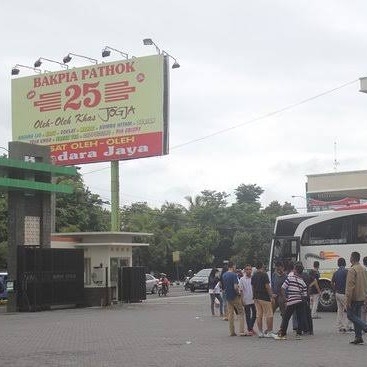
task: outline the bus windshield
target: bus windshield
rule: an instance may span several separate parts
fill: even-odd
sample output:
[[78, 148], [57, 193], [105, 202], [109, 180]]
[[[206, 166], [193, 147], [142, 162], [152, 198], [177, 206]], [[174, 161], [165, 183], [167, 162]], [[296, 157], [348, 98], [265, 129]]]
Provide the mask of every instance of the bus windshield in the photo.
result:
[[299, 244], [299, 238], [295, 236], [296, 230], [300, 223], [316, 216], [316, 214], [312, 214], [304, 215], [297, 214], [293, 215], [290, 215], [278, 217], [275, 224], [274, 233], [271, 249], [270, 270], [273, 271], [275, 263], [278, 261], [286, 262], [294, 262], [298, 260]]
[[275, 236], [294, 236], [296, 229], [300, 223], [307, 219], [311, 218], [311, 216], [285, 216], [287, 217], [277, 219], [276, 225], [275, 228]]

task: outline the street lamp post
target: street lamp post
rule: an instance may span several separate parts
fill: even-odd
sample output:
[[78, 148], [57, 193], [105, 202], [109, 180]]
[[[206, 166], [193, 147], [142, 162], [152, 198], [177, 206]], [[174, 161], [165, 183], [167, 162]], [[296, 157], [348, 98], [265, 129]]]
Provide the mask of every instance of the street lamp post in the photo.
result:
[[40, 74], [42, 73], [42, 70], [37, 68], [28, 66], [26, 65], [17, 64], [12, 68], [11, 73], [11, 75], [18, 75], [20, 72], [20, 68], [24, 68], [27, 69], [32, 70], [37, 73]]
[[85, 56], [73, 53], [68, 53], [63, 59], [63, 64], [66, 64], [70, 62], [73, 56], [81, 58], [86, 59], [95, 64], [98, 64], [98, 60]]
[[58, 64], [59, 65], [66, 69], [70, 68], [69, 67], [67, 64], [59, 62], [55, 60], [50, 59], [42, 57], [39, 57], [34, 63], [34, 67], [37, 68], [38, 68], [42, 65], [42, 61], [46, 61]]

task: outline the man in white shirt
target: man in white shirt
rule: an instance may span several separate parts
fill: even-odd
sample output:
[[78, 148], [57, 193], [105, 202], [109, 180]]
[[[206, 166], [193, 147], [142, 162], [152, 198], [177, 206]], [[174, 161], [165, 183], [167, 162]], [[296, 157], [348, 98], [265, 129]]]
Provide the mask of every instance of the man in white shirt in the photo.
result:
[[244, 275], [239, 281], [239, 287], [240, 289], [242, 302], [244, 306], [246, 320], [247, 326], [248, 331], [247, 331], [246, 335], [250, 336], [254, 335], [253, 327], [256, 320], [256, 309], [253, 298], [253, 291], [251, 283], [252, 269], [251, 265], [246, 265], [244, 271]]

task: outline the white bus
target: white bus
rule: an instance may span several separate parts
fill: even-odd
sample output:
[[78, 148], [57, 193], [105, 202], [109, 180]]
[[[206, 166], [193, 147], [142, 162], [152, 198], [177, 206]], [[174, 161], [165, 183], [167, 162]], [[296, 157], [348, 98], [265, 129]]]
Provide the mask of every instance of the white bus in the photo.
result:
[[357, 205], [343, 210], [316, 212], [280, 216], [276, 220], [270, 254], [270, 270], [273, 274], [275, 261], [301, 261], [306, 269], [312, 269], [315, 260], [320, 262], [320, 287], [322, 290], [319, 303], [320, 310], [328, 311], [336, 309], [335, 297], [331, 286], [331, 278], [333, 273], [337, 268], [337, 258], [344, 257], [348, 265], [351, 252], [358, 251], [361, 255], [361, 259], [367, 255], [367, 205]]

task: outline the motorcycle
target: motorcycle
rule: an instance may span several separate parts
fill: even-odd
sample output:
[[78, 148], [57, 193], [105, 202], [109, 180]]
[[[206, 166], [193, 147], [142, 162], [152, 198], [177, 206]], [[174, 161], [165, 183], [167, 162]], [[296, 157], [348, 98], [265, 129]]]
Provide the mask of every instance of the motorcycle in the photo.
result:
[[190, 269], [188, 272], [186, 277], [185, 278], [184, 283], [184, 287], [185, 291], [189, 291], [189, 290], [193, 291], [192, 289], [192, 285], [190, 283], [190, 279], [196, 274]]
[[158, 296], [167, 296], [168, 290], [168, 285], [164, 284], [160, 281], [158, 284]]
[[188, 276], [186, 276], [184, 282], [184, 289], [185, 291], [189, 291], [191, 287], [190, 282], [189, 282], [191, 278]]

